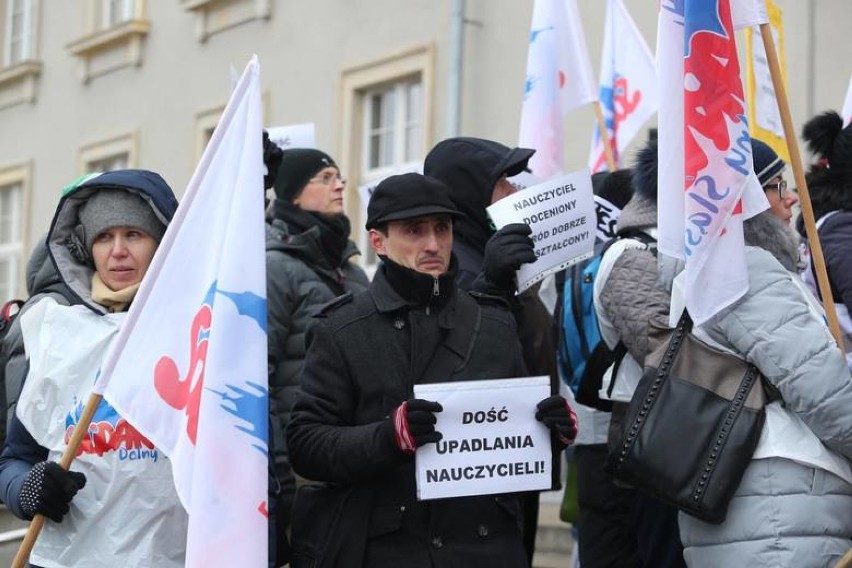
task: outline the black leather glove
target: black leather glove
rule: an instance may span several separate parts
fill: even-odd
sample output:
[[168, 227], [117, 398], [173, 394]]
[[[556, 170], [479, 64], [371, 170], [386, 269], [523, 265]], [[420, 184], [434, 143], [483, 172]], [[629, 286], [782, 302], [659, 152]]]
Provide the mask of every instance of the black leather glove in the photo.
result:
[[442, 439], [442, 434], [436, 431], [434, 427], [436, 420], [434, 413], [443, 411], [442, 406], [436, 402], [413, 398], [403, 403], [395, 409], [392, 417], [396, 443], [399, 449], [406, 453], [414, 453], [417, 448], [428, 443], [435, 443]]
[[30, 521], [37, 514], [41, 514], [58, 523], [69, 510], [69, 504], [78, 491], [86, 485], [86, 477], [82, 473], [64, 470], [57, 462], [43, 461], [34, 465], [24, 482], [21, 489], [20, 496], [21, 508]]
[[545, 399], [538, 403], [535, 418], [539, 421], [544, 423], [557, 437], [562, 444], [566, 447], [572, 443], [576, 437], [578, 432], [577, 421], [576, 415], [564, 397], [556, 395]]
[[504, 226], [493, 234], [486, 244], [484, 252], [483, 271], [486, 280], [499, 289], [509, 290], [513, 293], [515, 289], [515, 273], [522, 264], [534, 262], [536, 259], [533, 241], [530, 236], [531, 232], [529, 225], [522, 223], [514, 223]]
[[268, 172], [264, 177], [264, 189], [268, 189], [272, 187], [277, 176], [278, 170], [280, 166], [283, 154], [283, 150], [275, 143], [270, 140], [267, 130], [263, 130], [263, 160]]

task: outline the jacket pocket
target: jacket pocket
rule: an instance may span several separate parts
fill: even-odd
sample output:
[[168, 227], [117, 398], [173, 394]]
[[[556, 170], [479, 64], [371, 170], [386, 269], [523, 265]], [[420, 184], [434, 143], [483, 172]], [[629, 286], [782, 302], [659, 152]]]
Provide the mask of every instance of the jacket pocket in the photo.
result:
[[501, 495], [494, 498], [497, 508], [507, 516], [509, 520], [519, 525], [521, 524], [521, 518], [520, 503], [518, 497], [511, 495]]
[[405, 510], [405, 506], [385, 506], [375, 508], [372, 513], [369, 524], [368, 538], [373, 538], [399, 531], [402, 524], [402, 520]]
[[305, 550], [294, 550], [289, 565], [292, 568], [318, 568], [318, 561], [313, 552]]

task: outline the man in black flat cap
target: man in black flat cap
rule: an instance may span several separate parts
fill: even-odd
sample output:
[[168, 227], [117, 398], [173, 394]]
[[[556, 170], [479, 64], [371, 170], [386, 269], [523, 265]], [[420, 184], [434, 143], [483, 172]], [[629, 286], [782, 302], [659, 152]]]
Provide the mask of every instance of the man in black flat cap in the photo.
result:
[[[558, 382], [555, 365], [556, 355], [552, 317], [538, 297], [539, 284], [516, 296], [515, 273], [521, 264], [536, 261], [530, 227], [522, 223], [509, 224], [496, 231], [487, 214], [486, 207], [516, 192], [517, 188], [508, 179], [526, 170], [535, 150], [526, 148], [511, 148], [495, 141], [472, 137], [453, 137], [439, 142], [427, 155], [424, 162], [424, 173], [445, 183], [450, 191], [450, 198], [465, 217], [453, 226], [454, 240], [453, 250], [459, 260], [458, 285], [462, 290], [483, 290], [503, 296], [509, 303], [517, 324], [524, 360], [530, 375], [550, 375], [554, 390]], [[525, 544], [530, 562], [533, 557], [538, 520], [539, 494], [531, 491], [523, 499]]]
[[[301, 387], [286, 434], [294, 471], [315, 482], [298, 489], [292, 520], [293, 566], [401, 566], [412, 567], [474, 566], [528, 567], [519, 524], [517, 494], [510, 494], [417, 501], [413, 455], [418, 447], [441, 440], [434, 414], [443, 410], [437, 402], [413, 398], [414, 384], [526, 376], [512, 314], [494, 301], [475, 297], [459, 289], [456, 283], [457, 262], [453, 253], [453, 222], [461, 216], [442, 182], [416, 173], [390, 177], [378, 185], [369, 202], [367, 224], [371, 245], [383, 261], [367, 291], [344, 296], [328, 304], [308, 333], [308, 350], [301, 377]], [[576, 437], [576, 421], [563, 397], [547, 397], [532, 412], [551, 429], [554, 444], [563, 448]]]

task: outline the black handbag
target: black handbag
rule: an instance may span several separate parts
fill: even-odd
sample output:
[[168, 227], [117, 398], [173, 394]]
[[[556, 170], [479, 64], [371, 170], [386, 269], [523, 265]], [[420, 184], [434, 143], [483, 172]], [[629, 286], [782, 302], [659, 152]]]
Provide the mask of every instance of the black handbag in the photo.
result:
[[652, 325], [644, 373], [628, 406], [621, 426], [609, 439], [606, 469], [615, 478], [704, 521], [715, 523], [724, 522], [729, 504], [754, 453], [764, 422], [767, 397], [759, 369], [745, 361], [708, 345], [691, 335], [692, 321], [685, 310], [675, 330]]

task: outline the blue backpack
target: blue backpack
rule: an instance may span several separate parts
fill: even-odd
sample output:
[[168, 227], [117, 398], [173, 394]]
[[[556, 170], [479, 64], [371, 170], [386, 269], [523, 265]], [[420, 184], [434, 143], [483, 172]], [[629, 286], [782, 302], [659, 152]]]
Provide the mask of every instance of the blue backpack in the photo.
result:
[[614, 373], [627, 351], [622, 341], [612, 350], [602, 339], [593, 300], [595, 282], [602, 258], [607, 249], [620, 238], [632, 238], [648, 244], [655, 241], [643, 232], [628, 232], [608, 241], [598, 241], [595, 245], [593, 256], [568, 268], [561, 273], [563, 280], [557, 278], [557, 289], [561, 290], [555, 320], [557, 324], [557, 365], [560, 376], [574, 394], [576, 401], [584, 405], [608, 412], [612, 411], [612, 401], [598, 397], [603, 376], [609, 367], [615, 365]]

